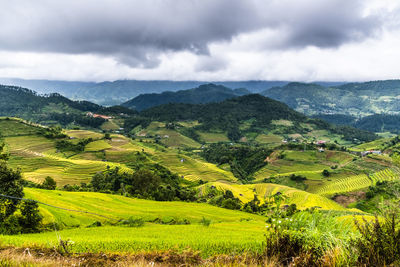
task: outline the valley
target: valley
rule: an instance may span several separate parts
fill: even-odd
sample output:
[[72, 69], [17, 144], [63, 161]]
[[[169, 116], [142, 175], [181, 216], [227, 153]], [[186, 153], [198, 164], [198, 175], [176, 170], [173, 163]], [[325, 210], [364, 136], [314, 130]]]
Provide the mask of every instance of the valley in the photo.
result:
[[[93, 124], [62, 123], [62, 113], [54, 109], [51, 98], [32, 95], [43, 103], [43, 109], [36, 109], [37, 115], [27, 117], [19, 111], [6, 113], [0, 119], [0, 135], [9, 168], [19, 170], [24, 182], [24, 198], [36, 201], [41, 219], [41, 232], [18, 235], [0, 235], [2, 246], [39, 248], [45, 250], [57, 247], [66, 253], [160, 253], [164, 251], [196, 251], [204, 259], [224, 254], [238, 255], [244, 253], [252, 259], [264, 252], [265, 227], [273, 224], [273, 220], [303, 220], [301, 216], [322, 216], [335, 227], [326, 231], [335, 231], [336, 227], [354, 228], [354, 218], [370, 220], [378, 206], [379, 193], [369, 193], [391, 183], [397, 184], [400, 176], [399, 139], [395, 136], [381, 138], [374, 133], [346, 126], [339, 126], [298, 113], [282, 103], [257, 95], [247, 95], [226, 99], [217, 103], [171, 103], [155, 106], [139, 112], [117, 106], [107, 108], [62, 100], [64, 109], [72, 111], [79, 118], [105, 118]], [[49, 108], [60, 115], [51, 124], [44, 115]], [[67, 250], [59, 247], [60, 240], [74, 241]], [[46, 185], [49, 181], [56, 183], [52, 188]]]

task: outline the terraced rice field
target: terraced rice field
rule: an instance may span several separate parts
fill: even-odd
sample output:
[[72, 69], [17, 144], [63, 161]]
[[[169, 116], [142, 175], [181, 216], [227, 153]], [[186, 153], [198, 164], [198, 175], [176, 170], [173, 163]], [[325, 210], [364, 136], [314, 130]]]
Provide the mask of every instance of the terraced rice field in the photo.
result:
[[[98, 160], [90, 160], [71, 158], [65, 158], [63, 153], [57, 153], [53, 141], [40, 136], [22, 136], [5, 138], [7, 149], [11, 156], [9, 163], [11, 167], [21, 169], [25, 178], [35, 182], [41, 182], [45, 177], [50, 176], [56, 180], [59, 185], [70, 184], [78, 184], [82, 182], [88, 182], [94, 174], [100, 171], [104, 171], [108, 166], [113, 167], [118, 167], [125, 172], [132, 173], [131, 169], [122, 164], [110, 162], [105, 162]], [[89, 144], [89, 149], [91, 144], [93, 148], [99, 148], [99, 142], [106, 142], [101, 140]], [[106, 143], [108, 148], [111, 146]]]
[[224, 142], [228, 142], [230, 141], [225, 133], [211, 133], [198, 131], [197, 133], [198, 133], [203, 141], [207, 143]]
[[256, 142], [264, 144], [268, 144], [277, 145], [282, 143], [282, 137], [276, 135], [268, 134], [269, 135], [263, 134], [259, 134], [255, 139]]
[[394, 169], [396, 168], [389, 169], [390, 168], [377, 172], [370, 176], [371, 179], [374, 184], [378, 182], [386, 181], [390, 181], [399, 180], [400, 176], [400, 172], [398, 168]]
[[[91, 212], [117, 219], [126, 219], [132, 216], [135, 218], [141, 218], [146, 221], [152, 221], [159, 219], [166, 222], [174, 219], [178, 221], [186, 220], [191, 223], [196, 224], [204, 217], [208, 218], [214, 222], [238, 222], [244, 219], [248, 219], [258, 221], [264, 221], [264, 217], [257, 215], [215, 207], [207, 204], [179, 202], [161, 202], [130, 198], [116, 195], [88, 192], [71, 192], [52, 190], [46, 190], [26, 188], [25, 193], [26, 197], [60, 207]], [[45, 224], [56, 221], [69, 227], [78, 225], [83, 226], [89, 225], [95, 221], [109, 221], [111, 220], [94, 215], [61, 210], [43, 205], [40, 205], [40, 210], [44, 216]]]
[[[80, 227], [75, 229], [67, 229], [62, 231], [10, 236], [0, 236], [1, 245], [8, 245], [30, 247], [36, 246], [51, 247], [57, 244], [59, 235], [64, 241], [68, 239], [74, 241], [73, 252], [129, 252], [170, 250], [168, 249], [183, 250], [190, 249], [201, 252], [204, 257], [219, 254], [240, 253], [261, 251], [263, 247], [265, 223], [265, 218], [262, 216], [215, 207], [207, 204], [178, 202], [160, 202], [136, 199], [98, 193], [54, 191], [35, 189], [26, 189], [25, 192], [27, 197], [61, 207], [92, 212], [118, 219], [126, 219], [130, 217], [141, 218], [147, 222], [143, 227], [135, 228], [116, 226], [110, 226], [90, 228], [85, 227], [96, 221], [105, 221], [106, 219], [94, 215], [61, 210], [51, 207], [40, 205], [40, 209], [46, 223], [56, 222], [67, 227]], [[211, 225], [207, 227], [199, 224], [203, 217], [211, 220]], [[182, 225], [167, 225], [173, 221], [187, 223]], [[149, 223], [156, 220], [160, 223]]]
[[251, 201], [255, 194], [262, 201], [269, 198], [276, 193], [281, 192], [289, 198], [285, 201], [285, 205], [296, 204], [298, 209], [303, 209], [317, 207], [328, 210], [346, 210], [344, 208], [335, 202], [322, 196], [314, 194], [286, 186], [266, 183], [262, 184], [244, 185], [230, 184], [219, 182], [204, 184], [199, 189], [201, 194], [204, 194], [213, 186], [219, 190], [224, 191], [229, 190], [244, 203]]
[[234, 182], [238, 180], [232, 173], [225, 170], [219, 168], [215, 165], [207, 162], [200, 158], [190, 157], [182, 153], [180, 154], [172, 151], [170, 152], [166, 152], [160, 153], [154, 152], [152, 159], [157, 162], [168, 167], [172, 171], [184, 176], [184, 178], [193, 181], [199, 180], [212, 181], [217, 181], [221, 180]]
[[343, 178], [336, 179], [332, 181], [328, 181], [324, 182], [324, 185], [315, 187], [310, 189], [310, 192], [321, 195], [326, 196], [330, 196], [336, 193], [343, 193], [355, 191], [363, 189], [368, 187], [372, 184], [372, 180], [368, 176], [364, 174], [357, 175]]
[[99, 140], [92, 142], [86, 145], [85, 150], [85, 151], [90, 152], [100, 151], [112, 148], [112, 146], [105, 140]]
[[83, 130], [69, 130], [65, 131], [68, 136], [80, 139], [91, 138], [95, 139], [99, 139], [104, 137], [104, 134], [99, 133], [91, 131]]
[[0, 129], [1, 137], [22, 136], [36, 134], [42, 129], [38, 127], [34, 127], [25, 123], [24, 121], [20, 119], [12, 118], [7, 119], [3, 117], [0, 117]]

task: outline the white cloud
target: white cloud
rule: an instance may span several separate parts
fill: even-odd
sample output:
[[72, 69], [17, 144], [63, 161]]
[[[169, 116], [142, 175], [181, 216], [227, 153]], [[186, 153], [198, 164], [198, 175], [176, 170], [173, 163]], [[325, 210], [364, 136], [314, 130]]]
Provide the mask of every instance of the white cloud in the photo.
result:
[[159, 0], [143, 1], [104, 1], [101, 6], [95, 1], [34, 1], [0, 1], [3, 7], [0, 16], [0, 77], [7, 77], [72, 80], [158, 79], [215, 81], [220, 80], [294, 80], [311, 81], [315, 80], [348, 81], [400, 78], [399, 57], [400, 33], [398, 29], [400, 10], [398, 1], [384, 0], [354, 1], [338, 0], [272, 0], [268, 2], [259, 0], [219, 0], [211, 1], [189, 0], [163, 1]]

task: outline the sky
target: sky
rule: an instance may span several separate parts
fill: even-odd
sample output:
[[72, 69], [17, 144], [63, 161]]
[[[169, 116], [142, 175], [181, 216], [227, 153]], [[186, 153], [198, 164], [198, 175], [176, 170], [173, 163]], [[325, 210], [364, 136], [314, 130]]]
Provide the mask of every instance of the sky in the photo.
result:
[[0, 0], [0, 77], [59, 80], [98, 81], [125, 79], [150, 80], [189, 80], [212, 81], [266, 80], [303, 81], [362, 81], [392, 79], [400, 79], [400, 1], [396, 0], [94, 0], [20, 0], [14, 1]]

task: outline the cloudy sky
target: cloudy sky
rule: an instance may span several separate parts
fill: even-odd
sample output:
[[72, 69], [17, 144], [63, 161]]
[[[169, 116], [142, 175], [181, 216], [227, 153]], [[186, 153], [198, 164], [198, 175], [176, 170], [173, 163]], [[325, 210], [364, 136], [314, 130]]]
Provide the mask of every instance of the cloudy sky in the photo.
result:
[[95, 0], [20, 0], [14, 1], [0, 0], [0, 77], [94, 81], [125, 79], [210, 80], [286, 80], [309, 81], [356, 81], [400, 78], [400, 1], [396, 0]]

